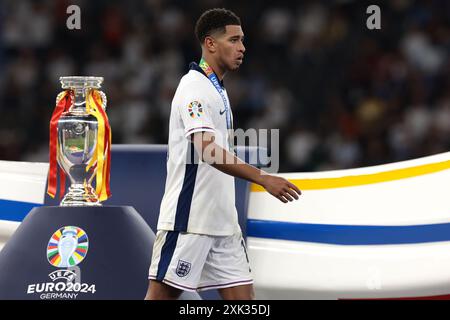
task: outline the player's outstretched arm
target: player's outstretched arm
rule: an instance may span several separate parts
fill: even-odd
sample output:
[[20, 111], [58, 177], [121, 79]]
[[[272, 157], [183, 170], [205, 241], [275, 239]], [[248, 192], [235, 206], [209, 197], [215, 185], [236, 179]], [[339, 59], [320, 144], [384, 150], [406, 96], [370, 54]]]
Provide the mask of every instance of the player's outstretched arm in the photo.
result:
[[281, 201], [285, 203], [298, 199], [301, 192], [296, 186], [284, 178], [271, 175], [257, 168], [246, 163], [238, 158], [233, 154], [218, 146], [214, 141], [214, 134], [209, 132], [198, 132], [191, 135], [194, 146], [200, 158], [203, 161], [208, 163], [217, 169], [227, 174], [253, 182], [265, 188], [268, 192]]

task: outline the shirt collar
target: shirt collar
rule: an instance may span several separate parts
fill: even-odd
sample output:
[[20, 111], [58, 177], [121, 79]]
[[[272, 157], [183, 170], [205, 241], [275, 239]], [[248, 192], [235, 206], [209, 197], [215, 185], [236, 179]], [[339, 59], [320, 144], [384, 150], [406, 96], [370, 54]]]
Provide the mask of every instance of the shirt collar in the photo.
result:
[[[203, 70], [196, 62], [191, 62], [189, 65], [189, 70], [193, 70], [197, 71], [201, 73], [206, 77], [207, 77], [206, 73]], [[224, 83], [222, 79], [220, 82], [219, 80], [219, 82], [223, 89], [224, 87]]]

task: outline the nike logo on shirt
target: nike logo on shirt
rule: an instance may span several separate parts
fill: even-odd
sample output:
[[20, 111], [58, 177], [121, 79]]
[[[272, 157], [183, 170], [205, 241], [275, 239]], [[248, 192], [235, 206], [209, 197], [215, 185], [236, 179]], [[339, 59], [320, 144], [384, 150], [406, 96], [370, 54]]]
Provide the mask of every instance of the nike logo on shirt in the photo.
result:
[[223, 110], [218, 111], [220, 112], [220, 115], [222, 115], [226, 112], [226, 108], [225, 110], [221, 111]]

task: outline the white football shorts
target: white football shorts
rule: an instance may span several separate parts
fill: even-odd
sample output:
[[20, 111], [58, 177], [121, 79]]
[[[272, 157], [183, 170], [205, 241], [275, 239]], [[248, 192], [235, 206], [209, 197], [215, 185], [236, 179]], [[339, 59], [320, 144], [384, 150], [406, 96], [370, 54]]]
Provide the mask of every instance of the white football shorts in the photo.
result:
[[249, 284], [253, 283], [246, 247], [241, 232], [235, 234], [231, 236], [213, 236], [173, 231], [158, 230], [154, 244], [151, 265], [149, 271], [149, 279], [157, 280], [179, 289], [187, 291], [198, 291], [231, 287]]

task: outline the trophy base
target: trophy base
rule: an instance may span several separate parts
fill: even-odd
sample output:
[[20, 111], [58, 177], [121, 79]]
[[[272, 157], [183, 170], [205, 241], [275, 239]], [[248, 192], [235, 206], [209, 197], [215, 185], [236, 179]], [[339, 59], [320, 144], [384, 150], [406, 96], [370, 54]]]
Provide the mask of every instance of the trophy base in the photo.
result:
[[87, 206], [102, 206], [97, 196], [94, 192], [93, 188], [91, 186], [87, 186], [83, 184], [72, 184], [60, 204], [60, 206], [72, 207]]

